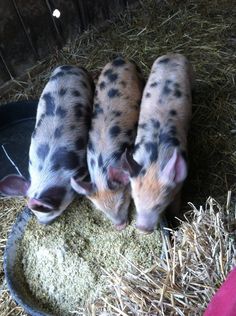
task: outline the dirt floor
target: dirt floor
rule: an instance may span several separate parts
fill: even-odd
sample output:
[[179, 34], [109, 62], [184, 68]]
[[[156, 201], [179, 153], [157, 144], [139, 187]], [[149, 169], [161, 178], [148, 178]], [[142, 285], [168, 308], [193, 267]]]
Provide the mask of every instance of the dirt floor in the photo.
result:
[[[227, 192], [231, 189], [233, 202], [236, 186], [236, 90], [235, 86], [236, 68], [236, 8], [232, 0], [192, 1], [157, 1], [140, 1], [138, 8], [120, 14], [100, 28], [94, 28], [75, 38], [63, 48], [37, 66], [38, 75], [31, 77], [30, 72], [27, 81], [19, 82], [0, 100], [1, 104], [14, 100], [35, 99], [39, 97], [52, 69], [61, 64], [77, 64], [86, 67], [94, 74], [98, 73], [107, 62], [115, 55], [120, 53], [136, 62], [147, 77], [152, 64], [157, 57], [168, 52], [178, 52], [187, 56], [193, 65], [195, 72], [195, 86], [193, 94], [193, 115], [189, 137], [189, 162], [190, 166], [189, 175], [184, 188], [183, 199], [183, 210], [189, 210], [190, 208], [187, 202], [191, 202], [198, 207], [205, 204], [206, 199], [211, 196], [224, 205], [226, 200]], [[6, 233], [15, 217], [14, 213], [12, 219], [6, 218], [8, 222], [4, 229], [4, 239], [1, 243], [1, 249], [4, 248]], [[14, 312], [9, 309], [0, 315], [21, 315], [19, 311]], [[6, 299], [1, 297], [0, 304]], [[113, 315], [121, 315], [117, 312]], [[180, 311], [175, 315], [181, 315]]]

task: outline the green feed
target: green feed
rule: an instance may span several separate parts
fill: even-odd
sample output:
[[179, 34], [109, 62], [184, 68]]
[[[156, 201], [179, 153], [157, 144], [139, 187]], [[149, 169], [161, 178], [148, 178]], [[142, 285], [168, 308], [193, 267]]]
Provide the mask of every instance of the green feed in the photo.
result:
[[43, 307], [56, 314], [65, 316], [81, 309], [85, 310], [98, 299], [105, 295], [109, 287], [108, 280], [104, 272], [110, 273], [114, 271], [122, 277], [136, 271], [132, 265], [139, 266], [145, 269], [150, 267], [160, 255], [161, 236], [158, 230], [149, 235], [143, 235], [137, 232], [133, 223], [121, 232], [116, 231], [110, 222], [104, 218], [100, 212], [92, 210], [88, 201], [80, 200], [72, 205], [56, 222], [49, 226], [42, 226], [38, 224], [36, 218], [32, 218], [27, 226], [21, 246], [21, 254], [25, 277], [30, 289], [35, 297], [41, 302]]

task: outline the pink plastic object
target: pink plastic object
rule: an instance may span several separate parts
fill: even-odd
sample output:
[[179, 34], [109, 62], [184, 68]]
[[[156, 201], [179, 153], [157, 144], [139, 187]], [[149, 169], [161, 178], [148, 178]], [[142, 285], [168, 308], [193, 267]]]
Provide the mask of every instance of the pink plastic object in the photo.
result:
[[203, 316], [236, 316], [236, 266], [228, 275], [226, 279], [219, 289], [213, 297], [210, 302]]

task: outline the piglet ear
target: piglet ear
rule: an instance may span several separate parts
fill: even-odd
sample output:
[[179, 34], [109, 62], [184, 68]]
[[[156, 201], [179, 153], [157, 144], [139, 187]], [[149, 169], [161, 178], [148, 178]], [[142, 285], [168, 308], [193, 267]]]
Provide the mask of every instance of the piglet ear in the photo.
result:
[[116, 167], [109, 166], [108, 169], [108, 179], [111, 186], [115, 188], [116, 187], [120, 185], [127, 185], [129, 182], [129, 175], [127, 172], [120, 168]]
[[72, 177], [70, 182], [73, 189], [78, 193], [84, 195], [90, 195], [95, 192], [95, 185], [93, 183], [79, 180], [77, 180], [73, 177]]
[[9, 175], [0, 180], [0, 193], [1, 193], [6, 196], [26, 196], [27, 191], [30, 185], [30, 182], [26, 180], [23, 176], [17, 175]]
[[128, 173], [130, 177], [137, 177], [140, 172], [142, 168], [142, 166], [137, 163], [134, 159], [131, 153], [129, 153], [127, 149], [126, 149], [124, 153], [122, 154], [121, 161], [121, 165], [123, 169], [124, 170]]
[[162, 171], [161, 170], [160, 176], [163, 182], [177, 184], [183, 182], [187, 176], [187, 166], [186, 162], [183, 157], [178, 151], [179, 150], [175, 149], [172, 156], [171, 157]]

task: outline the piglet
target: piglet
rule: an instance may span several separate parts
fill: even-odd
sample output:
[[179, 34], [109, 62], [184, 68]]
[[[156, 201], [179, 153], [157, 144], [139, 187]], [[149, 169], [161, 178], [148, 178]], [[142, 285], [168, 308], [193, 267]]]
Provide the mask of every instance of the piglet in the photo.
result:
[[78, 67], [66, 65], [56, 68], [53, 72], [43, 91], [38, 104], [35, 129], [32, 134], [29, 152], [29, 170], [30, 180], [18, 175], [9, 175], [0, 181], [0, 194], [11, 196], [28, 196], [28, 206], [37, 217], [40, 223], [48, 224], [60, 215], [72, 201], [75, 194], [70, 185], [70, 178], [75, 175], [79, 176], [82, 180], [88, 173], [86, 158], [86, 149], [88, 138], [88, 134], [92, 109], [93, 89], [93, 83], [89, 75], [85, 69]]
[[183, 55], [177, 54], [168, 54], [157, 59], [152, 66], [151, 72], [144, 90], [142, 100], [137, 135], [133, 154], [126, 151], [122, 157], [122, 163], [123, 169], [128, 173], [131, 183], [132, 195], [136, 208], [137, 216], [136, 225], [139, 230], [145, 233], [152, 232], [156, 227], [160, 214], [169, 206], [178, 214], [180, 191], [187, 174], [186, 152], [187, 148], [187, 135], [189, 123], [191, 116], [191, 97], [192, 75], [192, 68], [189, 62]]
[[126, 173], [121, 168], [121, 157], [125, 149], [134, 146], [139, 114], [140, 104], [144, 83], [143, 78], [139, 70], [135, 64], [121, 57], [118, 57], [105, 66], [98, 80], [95, 93], [92, 123], [89, 137], [87, 158], [91, 182], [80, 181], [73, 177], [71, 182], [72, 186], [78, 193], [86, 195], [92, 202], [96, 208], [102, 211], [112, 222], [118, 231], [126, 227], [128, 219], [128, 209], [131, 197], [130, 192], [129, 178]]

